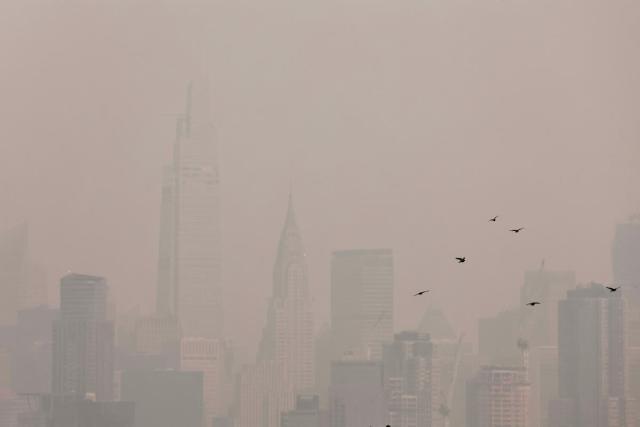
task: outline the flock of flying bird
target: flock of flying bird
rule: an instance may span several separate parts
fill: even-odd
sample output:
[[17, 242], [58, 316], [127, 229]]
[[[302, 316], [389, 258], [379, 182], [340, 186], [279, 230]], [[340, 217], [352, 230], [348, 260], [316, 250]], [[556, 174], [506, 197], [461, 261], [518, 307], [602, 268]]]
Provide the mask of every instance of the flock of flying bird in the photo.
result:
[[[520, 228], [515, 228], [508, 230], [516, 234], [517, 234], [524, 230], [524, 227], [518, 227]], [[456, 257], [455, 260], [460, 264], [466, 262], [466, 257]], [[542, 303], [538, 301], [532, 301], [525, 305], [533, 307]], [[615, 292], [621, 287], [604, 286], [611, 292]], [[418, 292], [413, 296], [421, 296], [431, 291], [429, 290], [423, 290]], [[491, 218], [490, 217], [489, 221], [494, 223], [498, 221], [499, 216], [495, 216]]]

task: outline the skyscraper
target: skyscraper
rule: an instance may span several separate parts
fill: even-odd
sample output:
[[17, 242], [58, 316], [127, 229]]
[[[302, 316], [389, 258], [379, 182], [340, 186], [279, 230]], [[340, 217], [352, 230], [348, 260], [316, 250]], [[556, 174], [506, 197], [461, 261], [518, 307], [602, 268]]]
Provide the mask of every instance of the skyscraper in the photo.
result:
[[331, 319], [333, 350], [333, 360], [339, 360], [345, 354], [351, 354], [357, 357], [381, 360], [383, 343], [391, 342], [393, 338], [393, 325], [394, 315], [393, 306], [394, 268], [392, 251], [388, 249], [373, 249], [371, 250], [351, 250], [334, 252], [331, 263]]
[[626, 314], [629, 342], [629, 346], [640, 346], [640, 214], [628, 218], [627, 222], [617, 224], [612, 247], [612, 261], [614, 282], [616, 286], [621, 286], [624, 297], [629, 300], [628, 309]]
[[614, 279], [615, 283], [625, 287], [629, 287], [640, 288], [640, 214], [630, 217], [628, 221], [617, 225], [616, 227], [612, 250], [612, 258]]
[[[558, 320], [557, 305], [559, 301], [565, 298], [567, 291], [576, 287], [575, 271], [557, 271], [545, 269], [543, 264], [541, 268], [537, 270], [526, 271], [520, 297], [520, 306], [523, 313], [519, 336], [525, 337], [531, 347], [557, 345], [557, 324]], [[534, 310], [527, 310], [526, 303], [531, 301], [545, 301]]]
[[223, 317], [220, 284], [219, 229], [219, 179], [216, 152], [214, 127], [211, 121], [207, 86], [190, 84], [188, 88], [185, 115], [178, 120], [173, 164], [164, 170], [161, 210], [161, 221], [158, 274], [157, 307], [160, 314], [174, 316], [179, 320], [183, 336], [220, 338], [223, 330]]
[[[559, 362], [559, 399], [566, 403], [550, 405], [556, 408], [569, 408], [574, 427], [610, 427], [611, 415], [621, 407], [628, 407], [630, 413], [633, 405], [627, 401], [626, 388], [626, 356], [624, 302], [620, 294], [611, 293], [598, 284], [592, 284], [588, 287], [578, 288], [569, 292], [566, 299], [559, 302], [558, 358]], [[634, 425], [635, 421], [623, 418], [622, 422], [614, 425], [627, 426]]]
[[113, 400], [114, 362], [114, 324], [107, 320], [107, 299], [108, 287], [105, 279], [101, 277], [71, 273], [61, 278], [60, 293], [60, 319], [54, 322], [53, 334], [53, 394], [76, 397], [82, 399], [88, 394], [92, 394], [100, 401]]
[[387, 406], [385, 400], [384, 393], [382, 363], [378, 361], [344, 360], [332, 362], [329, 393], [330, 427], [373, 426], [382, 426], [387, 420]]
[[290, 195], [285, 222], [281, 234], [273, 274], [273, 294], [269, 303], [266, 325], [264, 329], [258, 357], [262, 361], [277, 361], [283, 364], [291, 384], [296, 392], [308, 391], [314, 386], [314, 329], [307, 275], [306, 255], [296, 220], [291, 196]]
[[214, 417], [227, 415], [227, 384], [230, 380], [227, 374], [227, 349], [224, 341], [216, 339], [196, 338], [183, 338], [181, 342], [180, 359], [180, 370], [185, 371], [203, 372], [203, 396], [205, 420], [207, 425], [211, 424]]
[[316, 395], [302, 395], [297, 397], [295, 409], [283, 414], [280, 427], [323, 427], [322, 423], [324, 414], [320, 411], [320, 398]]
[[483, 366], [475, 378], [467, 383], [467, 396], [466, 400], [467, 410], [467, 427], [527, 427], [529, 385], [526, 379], [526, 369], [522, 367], [511, 368], [490, 366]]
[[173, 165], [168, 165], [163, 168], [162, 183], [158, 253], [157, 287], [156, 298], [156, 313], [161, 316], [172, 317], [176, 314], [177, 292], [175, 284], [176, 279], [175, 274], [175, 258], [174, 254], [175, 248], [175, 177]]
[[431, 341], [429, 335], [411, 331], [405, 331], [395, 335], [393, 343], [385, 345], [383, 351], [383, 361], [384, 383], [389, 411], [389, 421], [392, 426], [401, 427], [430, 427], [436, 425], [435, 419], [439, 417], [437, 412], [440, 395], [439, 378], [435, 353], [435, 346]]
[[295, 391], [288, 378], [288, 372], [282, 362], [272, 361], [261, 361], [254, 365], [245, 366], [239, 376], [239, 385], [238, 416], [237, 423], [238, 427], [280, 427], [282, 414], [294, 409]]
[[34, 264], [30, 258], [28, 241], [29, 231], [27, 223], [23, 223], [0, 233], [0, 326], [15, 325], [17, 318], [17, 314], [19, 310], [47, 304], [47, 298], [46, 285], [42, 268]]

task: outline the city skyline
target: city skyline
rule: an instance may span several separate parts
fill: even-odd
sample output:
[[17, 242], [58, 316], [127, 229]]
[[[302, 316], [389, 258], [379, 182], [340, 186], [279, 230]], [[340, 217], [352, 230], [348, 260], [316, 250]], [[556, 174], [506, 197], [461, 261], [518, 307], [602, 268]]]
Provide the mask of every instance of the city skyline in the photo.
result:
[[[576, 270], [579, 282], [611, 280], [610, 249], [611, 229], [640, 207], [633, 184], [638, 178], [636, 130], [627, 112], [639, 98], [619, 87], [638, 65], [625, 50], [629, 26], [611, 24], [623, 13], [618, 3], [570, 11], [556, 2], [554, 16], [539, 17], [541, 5], [486, 5], [487, 9], [440, 6], [478, 38], [438, 25], [422, 26], [409, 6], [344, 4], [341, 8], [331, 2], [312, 6], [309, 12], [264, 13], [236, 5], [184, 8], [167, 4], [150, 11], [133, 4], [125, 15], [114, 13], [103, 19], [132, 29], [113, 38], [91, 7], [34, 9], [9, 3], [2, 10], [10, 23], [2, 31], [10, 41], [20, 23], [36, 37], [39, 48], [7, 49], [16, 59], [7, 61], [9, 81], [1, 106], [8, 123], [3, 132], [1, 179], [13, 185], [1, 191], [3, 229], [29, 218], [34, 251], [45, 261], [52, 304], [56, 302], [55, 280], [68, 270], [93, 272], [109, 277], [123, 312], [135, 305], [153, 311], [156, 277], [161, 168], [171, 160], [176, 115], [183, 112], [184, 87], [201, 65], [203, 39], [208, 53], [212, 116], [218, 131], [221, 174], [221, 221], [224, 292], [231, 305], [246, 303], [244, 289], [252, 288], [257, 301], [248, 318], [234, 313], [227, 321], [254, 351], [266, 313], [274, 249], [266, 235], [277, 236], [282, 206], [293, 181], [307, 245], [317, 327], [328, 319], [327, 264], [332, 250], [390, 246], [405, 260], [398, 267], [397, 294], [442, 282], [444, 290], [431, 298], [447, 311], [456, 327], [474, 336], [475, 319], [492, 313], [511, 302], [523, 270], [534, 268], [545, 257], [549, 268]], [[466, 273], [455, 273], [437, 257], [442, 251], [455, 252], [489, 237], [475, 228], [477, 223], [492, 217], [529, 224], [526, 247], [515, 248], [500, 237]], [[66, 45], [94, 58], [93, 48], [106, 53], [75, 67], [55, 57], [41, 57], [52, 71], [38, 80], [13, 68], [20, 63], [38, 68], [41, 49]], [[462, 308], [455, 296], [479, 277], [490, 284], [496, 298], [486, 299], [472, 286], [477, 305]], [[323, 25], [312, 18], [318, 14], [334, 16], [338, 34], [349, 42], [341, 49], [336, 41], [316, 37]], [[402, 328], [411, 328], [422, 315], [416, 301], [396, 319]], [[266, 50], [282, 72], [267, 68], [263, 79], [253, 78], [257, 61]], [[74, 22], [94, 23], [105, 37], [74, 37]], [[582, 43], [560, 31], [565, 26], [590, 39], [597, 36], [603, 43], [587, 51]], [[495, 40], [487, 28], [511, 36], [512, 22], [525, 29], [513, 43]], [[58, 36], [51, 39], [37, 29], [38, 15], [60, 17], [43, 24]], [[570, 72], [556, 75], [553, 68], [531, 69], [524, 65], [549, 61]], [[386, 55], [402, 67], [379, 67], [375, 59]], [[141, 64], [125, 46], [147, 52], [148, 60]], [[370, 47], [371, 55], [348, 55], [360, 43]], [[487, 95], [485, 77], [494, 73], [503, 78], [489, 81], [495, 97]], [[345, 61], [345, 80], [338, 79], [333, 65]], [[476, 55], [482, 53], [477, 73], [465, 66]], [[583, 20], [594, 15], [603, 26], [590, 29]], [[220, 40], [238, 40], [236, 56]], [[377, 44], [379, 27], [388, 28], [386, 42]], [[363, 33], [353, 34], [346, 30], [348, 23], [358, 23]], [[406, 58], [406, 48], [432, 54]], [[313, 215], [329, 206], [341, 206], [328, 215]], [[573, 46], [581, 53], [573, 58], [563, 53]], [[240, 259], [250, 259], [255, 267], [248, 272]], [[138, 24], [150, 29], [148, 35], [137, 35]], [[90, 247], [89, 242], [100, 237], [103, 247]], [[594, 106], [589, 110], [574, 108], [581, 103]], [[611, 61], [628, 67], [606, 68]], [[431, 20], [426, 6], [416, 6]], [[300, 43], [314, 48], [300, 53]], [[116, 67], [113, 56], [128, 67]], [[264, 34], [260, 22], [271, 23]], [[552, 29], [545, 33], [539, 19]]]
[[3, 53], [0, 106], [0, 250], [0, 427], [285, 427], [640, 427], [640, 126], [640, 58], [637, 54], [639, 3], [593, 0], [388, 2], [383, 0], [331, 0], [301, 4], [292, 0], [243, 0], [81, 3], [7, 0], [0, 5], [0, 49]]

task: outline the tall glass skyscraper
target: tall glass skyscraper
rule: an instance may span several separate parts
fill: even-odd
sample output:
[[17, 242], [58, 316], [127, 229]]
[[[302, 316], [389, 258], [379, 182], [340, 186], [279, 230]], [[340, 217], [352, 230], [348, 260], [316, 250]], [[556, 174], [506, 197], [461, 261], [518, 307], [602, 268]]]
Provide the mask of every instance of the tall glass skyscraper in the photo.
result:
[[179, 320], [183, 336], [217, 338], [222, 336], [223, 318], [220, 284], [219, 225], [219, 182], [214, 127], [210, 117], [209, 101], [206, 85], [190, 84], [188, 88], [185, 115], [178, 120], [173, 164], [164, 171], [162, 199], [157, 302], [159, 314], [174, 316]]
[[382, 356], [382, 345], [393, 340], [394, 267], [392, 251], [388, 249], [373, 249], [371, 250], [351, 250], [334, 252], [331, 263], [331, 317], [333, 356], [334, 360], [339, 360], [346, 355], [364, 359], [380, 360]]

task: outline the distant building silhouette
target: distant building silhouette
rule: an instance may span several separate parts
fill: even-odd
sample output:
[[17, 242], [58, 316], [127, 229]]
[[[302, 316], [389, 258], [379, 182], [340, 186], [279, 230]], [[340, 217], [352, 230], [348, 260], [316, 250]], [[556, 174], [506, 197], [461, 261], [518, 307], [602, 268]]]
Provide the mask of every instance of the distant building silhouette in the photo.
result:
[[183, 372], [167, 370], [168, 371], [132, 371], [124, 372], [122, 378], [122, 400], [134, 402], [135, 406], [135, 427], [202, 427], [204, 422], [203, 415], [204, 411], [203, 396], [203, 374], [199, 372]]
[[71, 273], [61, 278], [60, 291], [60, 318], [54, 322], [53, 347], [53, 393], [57, 396], [73, 396], [81, 399], [89, 393], [94, 394], [99, 402], [113, 400], [114, 384], [114, 323], [107, 320], [107, 303], [108, 287], [105, 279], [101, 277]]
[[40, 306], [40, 307], [21, 310], [18, 314], [16, 333], [15, 346], [13, 351], [12, 374], [13, 389], [19, 393], [50, 393], [52, 381], [52, 352], [53, 342], [52, 331], [53, 325], [59, 314], [57, 309]]
[[632, 287], [640, 289], [640, 214], [632, 217], [626, 222], [620, 223], [616, 227], [612, 250], [613, 271], [615, 284], [625, 287]]
[[29, 250], [29, 229], [27, 223], [23, 223], [10, 229], [0, 232], [0, 326], [6, 326], [15, 325], [17, 318], [17, 313], [22, 309], [31, 308], [47, 304], [47, 289], [43, 270], [31, 260]]
[[17, 395], [8, 388], [0, 387], [0, 426], [5, 427], [18, 427], [18, 421], [20, 414], [21, 414], [28, 410], [28, 402], [22, 397]]
[[566, 299], [559, 302], [558, 356], [559, 360], [559, 400], [551, 404], [549, 418], [552, 427], [558, 427], [559, 415], [568, 416], [572, 423], [565, 420], [559, 425], [570, 425], [576, 427], [635, 427], [636, 419], [634, 403], [627, 397], [626, 370], [625, 316], [624, 301], [620, 293], [613, 294], [598, 284], [592, 284], [588, 287], [578, 288], [569, 292]]
[[316, 395], [301, 395], [297, 397], [295, 408], [291, 411], [282, 414], [281, 427], [324, 427], [323, 420], [324, 413], [320, 410], [320, 398]]
[[392, 426], [401, 427], [410, 427], [414, 426], [429, 427], [436, 425], [435, 420], [441, 416], [437, 413], [440, 403], [440, 388], [438, 366], [435, 346], [431, 341], [429, 335], [411, 331], [405, 331], [395, 334], [394, 341], [390, 344], [385, 344], [383, 348], [383, 362], [384, 384], [389, 413], [388, 420]]
[[382, 364], [378, 361], [348, 360], [334, 361], [331, 368], [331, 379], [329, 391], [329, 401], [330, 427], [373, 426], [381, 426], [385, 425], [388, 413], [384, 392]]
[[393, 255], [391, 249], [372, 249], [370, 250], [350, 250], [334, 252], [331, 261], [331, 319], [333, 350], [333, 360], [339, 360], [344, 354], [352, 354], [360, 358], [368, 358], [374, 360], [380, 360], [382, 356], [382, 345], [393, 340], [394, 300], [394, 268]]
[[630, 346], [640, 347], [640, 215], [635, 215], [625, 222], [617, 224], [612, 247], [612, 255], [613, 277], [615, 286], [621, 286], [623, 295], [629, 301], [627, 313], [626, 312], [629, 343]]
[[478, 320], [479, 361], [481, 365], [510, 366], [518, 366], [520, 363], [521, 355], [516, 346], [516, 342], [520, 336], [522, 328], [523, 312], [520, 308], [517, 308], [503, 311], [492, 317], [482, 318]]
[[200, 338], [183, 338], [181, 342], [180, 359], [180, 370], [185, 371], [203, 372], [203, 398], [205, 418], [205, 424], [210, 425], [214, 417], [227, 415], [229, 385], [231, 380], [227, 363], [227, 346], [224, 340]]
[[531, 382], [530, 411], [530, 427], [549, 427], [549, 402], [558, 398], [558, 350], [556, 346], [539, 346], [531, 349], [531, 358], [529, 378]]
[[52, 407], [51, 422], [51, 427], [134, 427], [135, 408], [133, 402], [96, 402], [89, 400], [72, 400], [67, 402], [63, 401], [54, 402]]
[[[520, 305], [523, 315], [520, 336], [525, 337], [531, 347], [544, 346], [557, 346], [558, 302], [566, 297], [567, 292], [576, 287], [576, 277], [574, 271], [566, 271], [548, 270], [543, 267], [537, 270], [526, 271], [520, 293]], [[526, 309], [526, 304], [531, 301], [544, 301], [544, 304], [537, 306], [534, 310]]]
[[214, 127], [211, 121], [207, 88], [203, 81], [197, 85], [189, 84], [188, 88], [185, 115], [178, 120], [173, 164], [164, 170], [162, 192], [158, 270], [157, 305], [158, 314], [175, 317], [179, 320], [183, 336], [211, 338], [221, 338], [223, 331], [223, 310], [220, 280], [219, 173], [217, 164]]
[[467, 396], [466, 400], [467, 410], [467, 427], [527, 427], [529, 384], [526, 379], [526, 369], [522, 367], [509, 368], [505, 367], [483, 366], [476, 377], [467, 383]]
[[258, 354], [258, 361], [280, 361], [287, 372], [288, 379], [296, 392], [309, 392], [314, 384], [314, 326], [308, 282], [306, 254], [295, 216], [292, 199], [290, 194], [285, 222], [280, 237], [276, 259], [273, 271], [273, 294], [269, 303], [266, 322]]
[[272, 361], [262, 361], [254, 365], [245, 366], [239, 376], [238, 390], [239, 394], [238, 407], [238, 420], [237, 427], [280, 427], [282, 414], [292, 410], [295, 404], [295, 397], [294, 388], [288, 377], [289, 372], [282, 362]]

